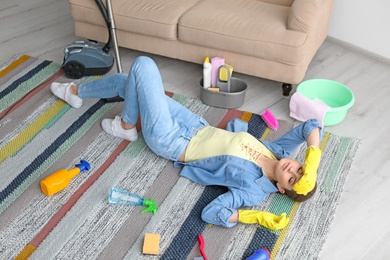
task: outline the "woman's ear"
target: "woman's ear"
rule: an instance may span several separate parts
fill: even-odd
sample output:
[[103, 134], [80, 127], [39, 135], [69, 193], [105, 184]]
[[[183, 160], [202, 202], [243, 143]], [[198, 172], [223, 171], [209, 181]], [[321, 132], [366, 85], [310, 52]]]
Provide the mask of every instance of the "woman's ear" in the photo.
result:
[[278, 189], [281, 194], [284, 194], [285, 192], [284, 188], [283, 188], [278, 184], [280, 183], [276, 183], [276, 185]]

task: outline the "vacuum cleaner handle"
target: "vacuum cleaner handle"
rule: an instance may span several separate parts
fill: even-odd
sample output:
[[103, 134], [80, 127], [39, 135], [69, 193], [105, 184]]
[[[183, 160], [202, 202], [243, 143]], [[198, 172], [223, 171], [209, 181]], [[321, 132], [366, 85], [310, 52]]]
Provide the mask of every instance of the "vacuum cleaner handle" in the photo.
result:
[[[107, 53], [108, 53], [111, 47], [112, 41], [112, 33], [116, 33], [113, 31], [115, 30], [114, 25], [112, 19], [111, 20], [109, 16], [113, 16], [111, 15], [107, 12], [109, 12], [101, 0], [95, 0], [96, 3], [100, 10], [107, 25], [109, 31], [108, 36], [109, 34], [109, 38], [107, 44], [103, 47], [103, 51]], [[117, 68], [118, 66], [118, 72], [121, 73], [122, 71], [119, 55], [117, 49], [117, 47], [116, 38], [114, 38], [115, 49]], [[120, 102], [124, 99], [118, 96], [117, 97], [104, 99], [107, 102]]]

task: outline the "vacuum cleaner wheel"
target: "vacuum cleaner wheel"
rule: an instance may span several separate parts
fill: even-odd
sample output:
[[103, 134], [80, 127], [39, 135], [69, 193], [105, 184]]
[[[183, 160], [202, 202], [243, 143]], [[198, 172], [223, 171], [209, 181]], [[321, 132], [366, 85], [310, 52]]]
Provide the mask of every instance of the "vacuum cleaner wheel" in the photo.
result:
[[84, 76], [85, 76], [85, 66], [79, 62], [74, 60], [68, 62], [64, 65], [64, 69], [66, 76], [72, 79], [78, 79]]

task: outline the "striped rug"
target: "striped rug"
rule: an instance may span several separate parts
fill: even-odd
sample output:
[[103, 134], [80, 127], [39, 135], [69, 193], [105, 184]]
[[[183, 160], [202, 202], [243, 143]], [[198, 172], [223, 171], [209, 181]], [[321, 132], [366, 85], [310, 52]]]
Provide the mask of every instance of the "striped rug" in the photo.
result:
[[[105, 103], [101, 100], [86, 100], [82, 108], [74, 109], [51, 95], [48, 85], [53, 81], [69, 82], [60, 69], [61, 65], [22, 54], [0, 67], [0, 259], [191, 259], [200, 256], [197, 235], [203, 234], [206, 244], [205, 250], [209, 259], [246, 259], [259, 248], [267, 247], [272, 255], [272, 259], [317, 259], [321, 250], [328, 232], [356, 151], [361, 141], [347, 137], [341, 137], [327, 132], [321, 144], [323, 156], [318, 174], [319, 187], [314, 197], [306, 203], [297, 203], [280, 194], [274, 194], [254, 209], [270, 211], [276, 214], [286, 212], [291, 220], [289, 225], [281, 231], [272, 231], [257, 225], [239, 224], [231, 229], [205, 224], [200, 218], [201, 210], [217, 196], [225, 192], [225, 188], [213, 186], [204, 187], [179, 176], [180, 169], [173, 168], [172, 162], [158, 157], [149, 150], [140, 134], [140, 139], [132, 143], [105, 134], [100, 127], [101, 119], [120, 114], [122, 103]], [[223, 128], [233, 118], [241, 118], [249, 123], [249, 132], [259, 138], [274, 140], [294, 127], [292, 123], [280, 120], [280, 127], [276, 132], [268, 129], [259, 115], [244, 111], [219, 109], [207, 106], [198, 100], [171, 93], [166, 94], [208, 120], [210, 124]], [[48, 198], [41, 191], [39, 185], [41, 179], [60, 169], [73, 167], [82, 159], [91, 163], [91, 169], [77, 175], [66, 189]], [[140, 214], [143, 207], [117, 206], [107, 203], [111, 186], [123, 188], [146, 198], [154, 198], [158, 206], [157, 214]], [[161, 234], [158, 256], [142, 255], [142, 247], [145, 233]], [[303, 145], [292, 157], [303, 160], [304, 150]], [[78, 83], [97, 79], [97, 77], [82, 78]]]

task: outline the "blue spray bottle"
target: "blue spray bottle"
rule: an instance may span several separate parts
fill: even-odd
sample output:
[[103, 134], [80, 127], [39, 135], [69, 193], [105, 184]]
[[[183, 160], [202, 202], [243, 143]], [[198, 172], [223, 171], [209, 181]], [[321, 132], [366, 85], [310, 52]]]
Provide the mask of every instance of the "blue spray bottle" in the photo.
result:
[[269, 260], [270, 258], [270, 253], [267, 248], [262, 248], [257, 250], [256, 251], [256, 252], [248, 258], [245, 260]]
[[157, 207], [156, 203], [154, 199], [148, 200], [143, 198], [138, 195], [134, 194], [130, 192], [116, 187], [112, 187], [110, 192], [109, 199], [109, 203], [113, 204], [122, 205], [128, 205], [135, 206], [142, 205], [148, 207], [142, 211], [140, 213], [151, 212], [154, 214], [157, 213]]

